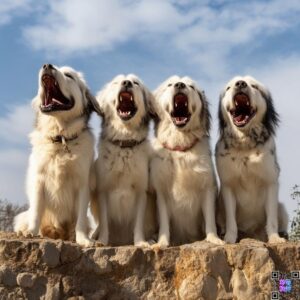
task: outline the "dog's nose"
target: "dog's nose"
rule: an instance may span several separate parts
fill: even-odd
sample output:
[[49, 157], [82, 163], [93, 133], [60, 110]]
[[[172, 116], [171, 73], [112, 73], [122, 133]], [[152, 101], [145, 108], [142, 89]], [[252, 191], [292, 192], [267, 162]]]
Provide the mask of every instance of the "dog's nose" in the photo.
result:
[[241, 80], [240, 80], [238, 81], [237, 81], [235, 85], [236, 87], [241, 89], [242, 88], [246, 88], [247, 87], [247, 83], [245, 81]]
[[54, 69], [53, 65], [51, 64], [44, 64], [43, 67], [44, 70], [50, 69]]
[[122, 86], [123, 86], [127, 88], [131, 88], [133, 86], [131, 81], [127, 80], [125, 80], [122, 82]]
[[183, 89], [187, 86], [182, 82], [177, 82], [175, 85], [176, 88], [181, 89]]

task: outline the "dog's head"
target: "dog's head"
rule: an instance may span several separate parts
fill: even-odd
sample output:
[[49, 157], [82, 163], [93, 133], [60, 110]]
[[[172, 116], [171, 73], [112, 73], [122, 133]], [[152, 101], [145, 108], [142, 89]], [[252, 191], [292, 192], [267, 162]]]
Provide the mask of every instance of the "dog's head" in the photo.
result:
[[89, 115], [91, 111], [97, 108], [96, 100], [89, 91], [82, 74], [67, 66], [62, 67], [58, 67], [51, 64], [46, 64], [40, 69], [39, 76], [39, 87], [38, 94], [33, 101], [34, 107], [42, 113], [44, 114], [66, 119], [73, 118], [83, 114]]
[[148, 105], [149, 99], [153, 96], [138, 77], [132, 74], [128, 75], [118, 75], [109, 83], [105, 86], [103, 90], [98, 93], [97, 98], [98, 104], [103, 114], [105, 120], [118, 120], [125, 125], [137, 125], [147, 118], [148, 112]]
[[177, 128], [183, 130], [187, 129], [188, 130], [196, 126], [197, 128], [200, 124], [207, 135], [210, 128], [210, 114], [208, 108], [208, 104], [204, 92], [199, 89], [194, 81], [188, 77], [184, 77], [172, 76], [159, 86], [154, 93], [155, 100], [151, 108], [160, 120], [168, 120]]
[[274, 108], [272, 98], [270, 93], [260, 82], [249, 76], [242, 77], [238, 76], [233, 78], [226, 86], [220, 97], [219, 112], [220, 130], [222, 131], [228, 124], [241, 131], [247, 130], [253, 126], [263, 124], [270, 134], [274, 134], [275, 128], [279, 122], [278, 115]]

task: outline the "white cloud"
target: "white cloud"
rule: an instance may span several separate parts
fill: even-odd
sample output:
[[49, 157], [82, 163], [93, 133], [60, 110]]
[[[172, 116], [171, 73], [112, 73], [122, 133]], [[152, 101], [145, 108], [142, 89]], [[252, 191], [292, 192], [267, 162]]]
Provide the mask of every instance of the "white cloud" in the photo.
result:
[[14, 106], [10, 108], [8, 113], [0, 118], [0, 129], [1, 127], [0, 136], [1, 141], [2, 139], [2, 144], [9, 143], [20, 145], [24, 145], [24, 137], [28, 138], [27, 136], [33, 126], [34, 119], [34, 115], [33, 110], [31, 106], [29, 101], [28, 103], [24, 105]]
[[30, 149], [28, 135], [32, 128], [33, 120], [33, 113], [29, 101], [27, 104], [18, 106], [11, 107], [9, 113], [0, 118], [0, 138], [1, 142], [0, 155], [0, 198], [8, 200], [15, 203], [25, 203], [25, 193], [24, 185], [27, 162]]
[[[84, 1], [76, 0], [48, 1], [47, 9], [41, 10], [42, 14], [35, 25], [25, 28], [24, 35], [29, 44], [37, 50], [43, 50], [51, 55], [71, 55], [75, 53], [99, 50], [104, 51], [116, 47], [125, 42], [135, 42], [142, 41], [146, 44], [157, 45], [184, 53], [189, 54], [189, 60], [204, 71], [208, 76], [213, 78], [226, 72], [226, 58], [235, 47], [246, 44], [250, 47], [255, 47], [256, 41], [270, 35], [277, 34], [299, 23], [300, 2], [296, 0], [286, 1], [283, 6], [281, 0], [267, 1], [196, 1], [176, 0], [160, 1], [156, 0], [126, 1], [116, 0], [106, 1], [90, 0]], [[218, 8], [221, 4], [222, 9]]]
[[0, 5], [0, 25], [3, 25], [9, 23], [14, 16], [23, 14], [29, 11], [32, 0], [1, 0]]

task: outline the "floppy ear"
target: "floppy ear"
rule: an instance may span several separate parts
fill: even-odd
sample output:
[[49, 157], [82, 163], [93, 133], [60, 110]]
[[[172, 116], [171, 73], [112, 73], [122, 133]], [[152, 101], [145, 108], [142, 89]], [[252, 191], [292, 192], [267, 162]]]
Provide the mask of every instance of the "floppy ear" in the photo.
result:
[[146, 109], [148, 112], [149, 117], [155, 120], [159, 119], [158, 118], [157, 112], [155, 106], [155, 99], [153, 94], [146, 88], [143, 89], [143, 93]]
[[90, 112], [94, 111], [98, 114], [102, 116], [103, 116], [103, 113], [97, 101], [95, 95], [94, 97], [88, 89], [86, 89], [85, 92], [85, 96], [87, 100], [88, 104], [88, 109]]
[[209, 105], [204, 92], [205, 91], [201, 91], [197, 90], [198, 94], [202, 104], [202, 108], [200, 114], [200, 121], [204, 130], [206, 135], [209, 136], [210, 132], [211, 124], [211, 117], [210, 112], [208, 107]]
[[225, 94], [224, 91], [222, 92], [221, 93], [219, 97], [218, 113], [219, 125], [219, 131], [220, 135], [222, 135], [224, 131], [225, 126], [226, 128], [226, 123], [223, 115], [222, 108], [222, 101], [224, 97]]
[[269, 133], [270, 134], [275, 135], [275, 130], [277, 126], [278, 126], [280, 121], [279, 116], [274, 107], [274, 106], [271, 94], [267, 89], [262, 86], [258, 85], [258, 89], [265, 100], [266, 102], [266, 112], [262, 122]]

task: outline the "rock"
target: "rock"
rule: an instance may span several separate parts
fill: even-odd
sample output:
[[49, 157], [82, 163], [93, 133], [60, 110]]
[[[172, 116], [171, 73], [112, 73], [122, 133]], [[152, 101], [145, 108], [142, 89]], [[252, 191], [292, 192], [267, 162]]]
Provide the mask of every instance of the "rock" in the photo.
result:
[[14, 272], [8, 267], [4, 265], [3, 264], [0, 268], [0, 284], [3, 284], [4, 286], [11, 287], [16, 286], [17, 282], [16, 280], [16, 276], [15, 272]]
[[48, 266], [52, 268], [56, 267], [59, 264], [60, 260], [60, 254], [55, 244], [51, 242], [43, 242], [42, 245], [41, 250], [42, 248], [42, 258], [43, 260], [47, 265]]
[[17, 281], [18, 285], [24, 288], [29, 288], [33, 287], [35, 280], [36, 276], [32, 274], [28, 273], [21, 273], [17, 275]]
[[249, 239], [242, 240], [239, 244], [219, 246], [203, 241], [191, 244], [163, 249], [137, 248], [133, 246], [119, 247], [97, 247], [85, 249], [74, 243], [42, 239], [32, 239], [18, 238], [13, 234], [0, 233], [0, 299], [96, 299], [198, 299], [202, 300], [227, 299], [236, 299], [240, 300], [249, 299], [270, 299], [271, 292], [276, 287], [271, 280], [271, 272], [277, 270], [288, 275], [290, 271], [300, 270], [300, 243], [290, 243], [272, 245]]

